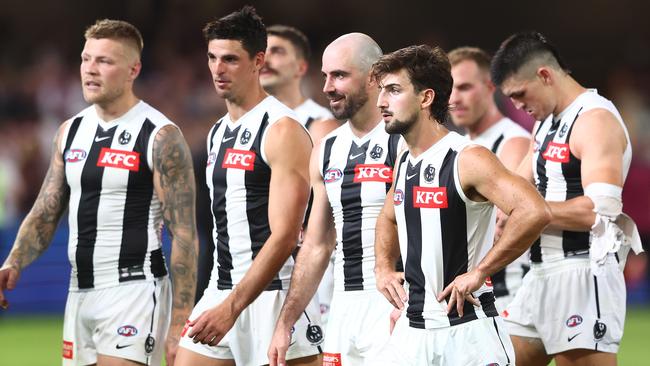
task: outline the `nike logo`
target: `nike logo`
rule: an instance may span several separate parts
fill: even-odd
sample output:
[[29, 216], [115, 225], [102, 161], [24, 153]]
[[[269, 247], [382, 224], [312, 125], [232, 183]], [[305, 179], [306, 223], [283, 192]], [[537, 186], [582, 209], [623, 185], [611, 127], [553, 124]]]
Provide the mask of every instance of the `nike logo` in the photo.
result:
[[576, 337], [582, 333], [577, 333], [579, 334], [576, 334], [572, 336], [568, 337], [568, 342], [570, 342]]
[[225, 143], [235, 138], [235, 136], [230, 136], [232, 137], [225, 138], [225, 137], [222, 139], [222, 143]]
[[417, 173], [410, 175], [407, 174], [406, 176], [406, 179], [409, 180], [417, 175]]
[[134, 344], [120, 345], [118, 344], [114, 347], [117, 349], [121, 349], [132, 346]]
[[548, 131], [547, 136], [550, 135], [555, 134], [557, 131], [557, 129], [553, 129], [555, 130], [549, 130], [549, 133]]
[[95, 137], [94, 141], [97, 142], [98, 142], [111, 138], [111, 136], [101, 137], [103, 138], [101, 138], [97, 136], [98, 137]]
[[349, 160], [353, 160], [357, 158], [362, 155], [366, 154], [364, 153], [360, 153], [356, 155], [351, 155], [349, 156]]

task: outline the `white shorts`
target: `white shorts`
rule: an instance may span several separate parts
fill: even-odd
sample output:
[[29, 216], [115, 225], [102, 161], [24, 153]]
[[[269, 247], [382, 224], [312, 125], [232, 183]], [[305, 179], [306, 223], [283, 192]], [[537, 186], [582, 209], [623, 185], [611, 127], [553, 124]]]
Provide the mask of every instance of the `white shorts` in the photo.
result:
[[515, 365], [514, 349], [504, 324], [500, 317], [483, 318], [449, 327], [430, 329], [411, 328], [407, 319], [404, 314], [398, 321], [387, 345], [369, 364], [377, 365], [412, 366], [458, 366]]
[[510, 334], [541, 339], [548, 354], [554, 354], [573, 349], [588, 349], [612, 353], [617, 353], [623, 331], [626, 308], [626, 291], [623, 275], [614, 256], [610, 256], [605, 264], [604, 273], [598, 276], [592, 275], [589, 258], [568, 258], [554, 262], [533, 264], [513, 302], [505, 309], [505, 317]]
[[142, 281], [126, 283], [118, 286], [104, 289], [76, 291], [68, 294], [64, 319], [63, 340], [63, 366], [96, 364], [98, 354], [131, 360], [148, 365], [160, 365], [163, 357], [165, 341], [170, 322], [171, 302], [171, 285], [168, 276], [154, 281]]
[[524, 274], [529, 270], [527, 263], [525, 266], [520, 263], [516, 262], [506, 266], [505, 275], [505, 285], [507, 289], [507, 295], [496, 296], [496, 287], [495, 290], [495, 304], [499, 314], [503, 316], [503, 311], [513, 300], [523, 281]]
[[[190, 328], [183, 331], [183, 336], [180, 341], [180, 346], [189, 350], [207, 357], [226, 360], [234, 360], [237, 365], [264, 365], [269, 363], [267, 353], [274, 331], [277, 319], [286, 296], [287, 290], [275, 290], [263, 292], [240, 314], [233, 327], [215, 347], [199, 343], [194, 343], [192, 339], [188, 337]], [[323, 341], [323, 332], [320, 322], [320, 316], [317, 302], [312, 299], [307, 308], [294, 326], [290, 345], [286, 356], [287, 360], [310, 356], [321, 353], [320, 345]], [[193, 310], [189, 320], [194, 320], [205, 311], [218, 305], [230, 294], [232, 290], [212, 290], [208, 288]]]
[[326, 337], [323, 349], [324, 353], [324, 366], [334, 366], [363, 365], [366, 360], [376, 354], [387, 342], [390, 335], [390, 315], [393, 307], [383, 295], [376, 290], [364, 290], [362, 291], [335, 291], [333, 297], [329, 320], [326, 330]]

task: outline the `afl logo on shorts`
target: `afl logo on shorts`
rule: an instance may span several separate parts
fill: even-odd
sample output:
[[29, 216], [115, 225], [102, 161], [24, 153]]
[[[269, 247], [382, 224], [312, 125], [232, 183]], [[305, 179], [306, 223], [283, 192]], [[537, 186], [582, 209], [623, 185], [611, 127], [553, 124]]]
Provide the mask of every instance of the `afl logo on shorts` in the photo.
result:
[[566, 322], [566, 326], [570, 328], [571, 328], [575, 327], [579, 325], [583, 322], [583, 318], [579, 315], [573, 315], [567, 319]]
[[343, 172], [339, 169], [328, 169], [325, 173], [324, 178], [324, 182], [327, 183], [331, 183], [335, 182], [339, 180], [343, 177]]
[[404, 199], [404, 192], [400, 189], [398, 189], [394, 191], [393, 200], [395, 206], [397, 206], [401, 205]]
[[323, 341], [323, 333], [321, 327], [318, 325], [310, 325], [307, 327], [306, 336], [307, 340], [313, 345], [318, 345], [322, 343]]
[[138, 334], [138, 329], [133, 326], [129, 325], [126, 325], [119, 327], [117, 331], [118, 335], [120, 335], [126, 337], [130, 337], [134, 336]]
[[66, 162], [71, 163], [77, 162], [85, 160], [85, 159], [87, 155], [86, 151], [79, 149], [69, 149], [65, 154], [65, 160]]

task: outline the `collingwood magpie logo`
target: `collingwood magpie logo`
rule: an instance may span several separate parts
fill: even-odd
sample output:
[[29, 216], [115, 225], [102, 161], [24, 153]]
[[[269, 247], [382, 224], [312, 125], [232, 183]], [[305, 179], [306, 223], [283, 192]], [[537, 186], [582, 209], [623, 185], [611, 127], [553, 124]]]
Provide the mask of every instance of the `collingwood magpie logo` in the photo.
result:
[[607, 331], [607, 326], [603, 323], [597, 320], [595, 324], [594, 323], [593, 331], [594, 337], [597, 341], [603, 338], [605, 335]]
[[322, 343], [323, 341], [323, 333], [322, 328], [318, 325], [313, 325], [309, 324], [307, 328], [306, 335], [307, 340], [313, 345], [317, 345]]
[[245, 145], [246, 144], [250, 141], [251, 136], [251, 132], [247, 129], [245, 129], [241, 136], [240, 141], [240, 143]]
[[146, 338], [144, 346], [145, 350], [146, 353], [149, 354], [153, 352], [155, 347], [155, 339], [150, 333]]
[[425, 168], [424, 173], [424, 178], [427, 183], [432, 183], [434, 179], [435, 175], [435, 168], [430, 164]]
[[560, 139], [561, 138], [564, 137], [564, 136], [568, 130], [568, 126], [569, 125], [565, 124], [561, 127], [559, 134]]
[[124, 130], [119, 136], [118, 141], [121, 145], [124, 145], [128, 144], [131, 139], [131, 135], [128, 131]]
[[383, 154], [383, 149], [379, 144], [375, 144], [369, 155], [374, 160], [376, 160], [380, 159]]

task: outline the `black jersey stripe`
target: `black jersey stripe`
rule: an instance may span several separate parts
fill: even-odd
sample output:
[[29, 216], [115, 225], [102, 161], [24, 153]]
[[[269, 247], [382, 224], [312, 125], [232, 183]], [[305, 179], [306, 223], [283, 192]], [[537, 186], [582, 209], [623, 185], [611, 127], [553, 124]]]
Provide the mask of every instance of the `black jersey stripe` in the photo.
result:
[[120, 252], [118, 262], [119, 282], [146, 279], [143, 268], [148, 246], [148, 227], [151, 198], [154, 194], [153, 179], [153, 174], [147, 163], [147, 147], [155, 126], [150, 120], [146, 119], [143, 124], [137, 137], [133, 150], [140, 155], [138, 171], [129, 171], [122, 227], [122, 236]]
[[[443, 260], [443, 276], [444, 280], [442, 288], [446, 287], [459, 275], [466, 273], [468, 269], [467, 215], [465, 204], [456, 188], [454, 173], [454, 167], [458, 153], [452, 149], [449, 149], [441, 165], [439, 176], [439, 186], [447, 188], [447, 194], [448, 208], [440, 210], [440, 224]], [[463, 308], [464, 314], [461, 319], [455, 307], [448, 315], [450, 325], [454, 325], [477, 319], [473, 305], [466, 301]]]
[[[546, 161], [543, 156], [543, 153], [547, 148], [549, 144], [553, 139], [555, 134], [556, 133], [550, 131], [544, 138], [543, 142], [539, 148], [539, 152], [536, 163], [536, 168], [538, 179], [537, 189], [542, 197], [546, 198], [546, 193], [548, 186], [548, 178], [546, 174]], [[532, 262], [539, 263], [542, 261], [541, 246], [541, 238], [537, 238], [530, 248], [530, 258]], [[537, 135], [542, 128], [542, 126], [540, 125], [537, 131]], [[550, 123], [553, 123], [552, 118], [549, 118]], [[555, 132], [557, 131], [557, 126], [555, 126]]]
[[[425, 329], [425, 322], [423, 316], [423, 312], [425, 300], [425, 291], [426, 281], [422, 267], [422, 247], [423, 243], [422, 230], [422, 222], [420, 214], [420, 210], [413, 205], [413, 192], [415, 187], [419, 186], [420, 180], [421, 161], [414, 166], [409, 162], [406, 169], [406, 174], [404, 184], [404, 199], [403, 199], [405, 220], [407, 224], [406, 228], [407, 236], [407, 251], [405, 267], [405, 278], [409, 285], [407, 316], [411, 327]], [[406, 178], [411, 176], [411, 180]]]
[[504, 138], [504, 134], [501, 134], [495, 141], [491, 148], [491, 151], [495, 154], [497, 153], [498, 149]]
[[[97, 165], [100, 155], [101, 148], [110, 148], [117, 126], [105, 131], [98, 125], [94, 136], [95, 141], [92, 145], [89, 152], [81, 174], [81, 191], [77, 215], [77, 246], [75, 256], [75, 260], [77, 267], [77, 273], [78, 287], [81, 289], [94, 288], [94, 267], [93, 258], [97, 233], [98, 208], [99, 206], [102, 187], [102, 181], [105, 168]], [[110, 137], [97, 142], [96, 137]]]
[[328, 169], [332, 151], [332, 147], [336, 139], [336, 136], [335, 136], [328, 138], [325, 142], [324, 152], [323, 159], [323, 167], [322, 176], [325, 177]]
[[64, 166], [66, 162], [65, 155], [70, 148], [71, 145], [77, 132], [83, 118], [84, 117], [76, 117], [72, 122], [68, 131], [68, 133], [64, 149], [63, 150], [63, 158]]
[[365, 162], [367, 151], [370, 141], [360, 146], [353, 142], [350, 147], [341, 185], [341, 202], [343, 214], [342, 238], [341, 242], [344, 258], [343, 270], [344, 276], [344, 285], [345, 291], [363, 290], [363, 280], [362, 263], [363, 259], [362, 236], [361, 228], [362, 221], [361, 182], [354, 182], [355, 170], [356, 166]]
[[226, 125], [222, 140], [220, 144], [219, 152], [214, 163], [212, 179], [213, 185], [212, 212], [215, 222], [215, 229], [217, 232], [217, 240], [215, 244], [217, 253], [217, 264], [218, 274], [217, 285], [218, 289], [232, 289], [233, 286], [231, 272], [233, 268], [232, 254], [230, 252], [228, 229], [228, 222], [226, 208], [226, 196], [227, 168], [222, 168], [222, 164], [224, 159], [226, 150], [234, 146], [239, 129], [239, 127], [232, 130]]

